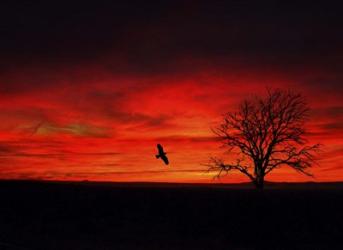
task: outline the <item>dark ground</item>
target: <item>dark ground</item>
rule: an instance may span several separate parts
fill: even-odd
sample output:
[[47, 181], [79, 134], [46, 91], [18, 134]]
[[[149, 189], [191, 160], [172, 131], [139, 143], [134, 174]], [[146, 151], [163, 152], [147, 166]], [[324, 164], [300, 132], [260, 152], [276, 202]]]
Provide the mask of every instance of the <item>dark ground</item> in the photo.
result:
[[79, 249], [241, 249], [343, 249], [343, 187], [342, 183], [328, 184], [293, 184], [273, 185], [263, 192], [259, 192], [244, 185], [229, 186], [136, 184], [59, 183], [39, 182], [10, 182], [2, 181], [0, 185], [0, 249], [54, 249], [58, 250]]

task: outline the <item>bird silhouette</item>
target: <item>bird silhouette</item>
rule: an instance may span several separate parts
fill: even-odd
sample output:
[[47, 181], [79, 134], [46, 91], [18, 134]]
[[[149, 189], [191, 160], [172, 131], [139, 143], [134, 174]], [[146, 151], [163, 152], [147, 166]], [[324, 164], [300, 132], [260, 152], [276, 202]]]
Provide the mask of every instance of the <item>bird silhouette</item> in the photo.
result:
[[161, 158], [166, 165], [170, 164], [169, 163], [168, 159], [166, 155], [168, 153], [164, 152], [162, 145], [161, 147], [161, 144], [157, 144], [158, 154], [156, 156], [157, 160], [159, 158]]

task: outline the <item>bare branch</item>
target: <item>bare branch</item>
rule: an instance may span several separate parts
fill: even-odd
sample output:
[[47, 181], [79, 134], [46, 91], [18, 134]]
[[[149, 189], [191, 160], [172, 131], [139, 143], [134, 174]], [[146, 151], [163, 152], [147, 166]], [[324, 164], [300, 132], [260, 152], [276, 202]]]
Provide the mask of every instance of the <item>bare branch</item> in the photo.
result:
[[237, 164], [225, 164], [222, 159], [211, 157], [209, 163], [205, 165], [208, 167], [208, 172], [210, 172], [214, 171], [218, 173], [215, 176], [215, 178], [219, 178], [224, 174], [226, 175], [229, 171], [233, 170], [237, 170], [249, 177], [252, 181], [254, 180], [253, 176], [248, 172], [248, 167], [244, 165], [241, 165], [241, 160], [238, 159], [236, 163]]
[[[239, 160], [234, 164], [225, 164], [221, 159], [211, 158], [211, 164], [209, 164], [209, 171], [219, 171], [218, 177], [223, 173], [227, 173], [232, 170], [237, 170], [248, 176], [255, 183], [263, 182], [264, 176], [273, 170], [286, 164], [301, 173], [312, 176], [307, 170], [315, 163], [314, 154], [318, 151], [319, 145], [307, 146], [307, 141], [305, 137], [306, 132], [304, 124], [308, 117], [309, 109], [304, 99], [300, 94], [289, 91], [275, 90], [267, 90], [267, 97], [257, 97], [243, 101], [236, 112], [224, 114], [223, 122], [212, 131], [221, 139], [223, 144], [230, 152], [234, 151], [239, 153], [240, 157], [244, 157], [248, 159], [247, 161]], [[254, 166], [250, 168], [246, 167], [252, 164]], [[253, 172], [248, 171], [253, 168]]]

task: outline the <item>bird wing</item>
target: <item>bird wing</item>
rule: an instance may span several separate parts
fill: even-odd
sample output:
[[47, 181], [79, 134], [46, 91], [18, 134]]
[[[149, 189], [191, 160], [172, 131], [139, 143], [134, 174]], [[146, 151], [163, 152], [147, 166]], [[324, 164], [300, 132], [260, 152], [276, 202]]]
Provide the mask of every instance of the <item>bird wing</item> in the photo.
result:
[[164, 162], [167, 166], [169, 163], [169, 161], [166, 155], [163, 155], [161, 158]]
[[157, 144], [157, 146], [159, 154], [163, 154], [164, 153], [163, 148], [161, 145], [162, 144]]

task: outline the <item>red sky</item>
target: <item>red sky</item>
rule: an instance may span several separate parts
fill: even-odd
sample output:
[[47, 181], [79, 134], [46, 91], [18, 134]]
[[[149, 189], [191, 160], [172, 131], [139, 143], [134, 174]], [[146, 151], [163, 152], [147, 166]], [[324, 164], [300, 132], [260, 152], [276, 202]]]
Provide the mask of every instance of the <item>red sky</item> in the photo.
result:
[[[4, 35], [0, 45], [4, 48], [0, 65], [0, 179], [84, 180], [113, 181], [213, 182], [213, 173], [207, 173], [204, 166], [210, 157], [224, 153], [210, 129], [220, 121], [222, 113], [234, 110], [241, 100], [255, 94], [264, 94], [267, 87], [289, 89], [303, 93], [312, 109], [307, 126], [309, 142], [323, 144], [318, 166], [313, 167], [314, 179], [301, 175], [286, 167], [275, 171], [266, 178], [271, 181], [343, 181], [343, 159], [342, 42], [338, 8], [322, 5], [297, 5], [297, 9], [291, 6], [267, 5], [194, 3], [150, 4], [121, 4], [82, 6], [61, 1], [52, 6], [46, 4], [21, 6], [8, 5], [3, 18]], [[167, 167], [155, 159], [156, 143], [162, 143], [172, 163]], [[225, 182], [249, 181], [237, 172], [219, 180]]]
[[[329, 89], [308, 86], [304, 83], [311, 80], [311, 74], [304, 72], [288, 72], [250, 69], [203, 67], [198, 71], [183, 73], [174, 73], [149, 76], [111, 74], [99, 68], [70, 68], [68, 73], [59, 72], [47, 72], [43, 69], [31, 69], [8, 73], [3, 79], [18, 83], [16, 90], [2, 91], [0, 102], [2, 108], [0, 152], [1, 166], [0, 179], [36, 179], [122, 181], [212, 182], [213, 173], [206, 173], [205, 164], [210, 156], [220, 155], [223, 151], [211, 132], [211, 128], [220, 121], [222, 114], [235, 108], [241, 100], [255, 94], [264, 94], [266, 87], [278, 87], [300, 91], [306, 96], [312, 111], [307, 127], [310, 142], [323, 144], [323, 151], [320, 155], [319, 166], [314, 166], [315, 181], [338, 181], [343, 179], [342, 103], [341, 94]], [[302, 181], [313, 181], [286, 167], [271, 174], [267, 180]], [[156, 143], [161, 143], [169, 154], [171, 164], [167, 167], [155, 159]], [[225, 182], [248, 181], [245, 177], [237, 173], [233, 173], [220, 181]], [[49, 85], [27, 86], [26, 81], [30, 83], [36, 81], [49, 81]]]

